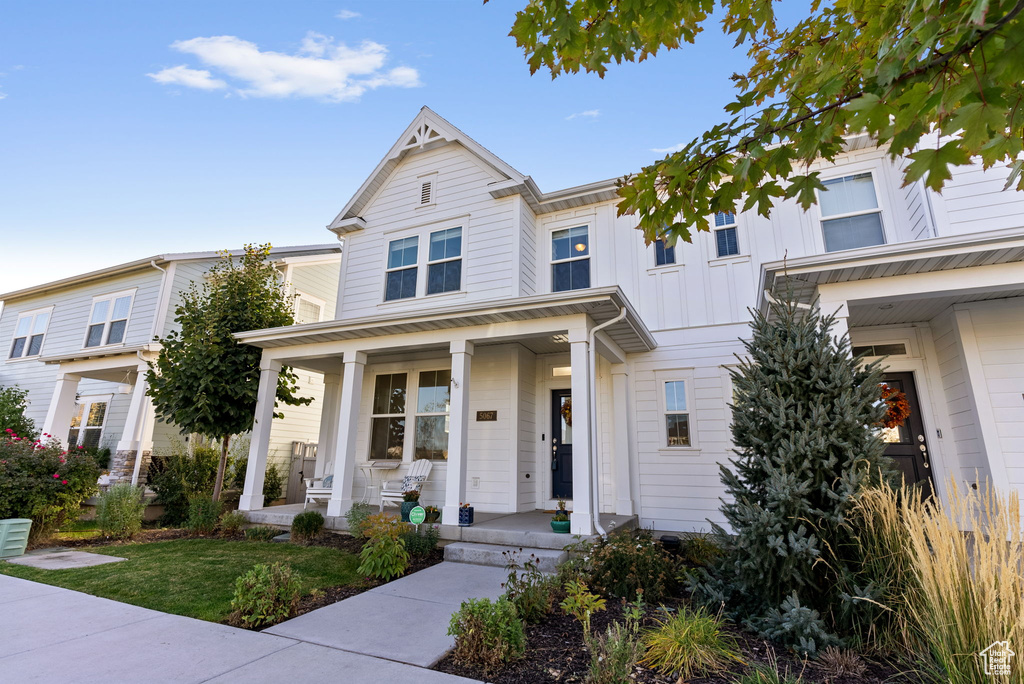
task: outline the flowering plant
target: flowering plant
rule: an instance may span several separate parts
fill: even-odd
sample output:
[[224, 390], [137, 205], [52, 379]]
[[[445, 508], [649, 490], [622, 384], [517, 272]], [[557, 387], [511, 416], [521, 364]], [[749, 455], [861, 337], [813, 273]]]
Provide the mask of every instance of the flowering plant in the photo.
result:
[[418, 489], [414, 489], [403, 492], [403, 502], [418, 502], [420, 497], [420, 493]]
[[881, 397], [887, 406], [887, 411], [885, 416], [882, 421], [882, 425], [887, 428], [895, 428], [902, 425], [907, 418], [911, 415], [911, 409], [906, 394], [892, 386], [885, 384], [881, 384]]
[[9, 429], [0, 434], [0, 518], [29, 518], [33, 520], [32, 537], [45, 535], [67, 520], [76, 518], [82, 502], [97, 491], [96, 481], [99, 475], [99, 469], [94, 458], [79, 447], [67, 452], [52, 436], [44, 435], [37, 440], [20, 437]]

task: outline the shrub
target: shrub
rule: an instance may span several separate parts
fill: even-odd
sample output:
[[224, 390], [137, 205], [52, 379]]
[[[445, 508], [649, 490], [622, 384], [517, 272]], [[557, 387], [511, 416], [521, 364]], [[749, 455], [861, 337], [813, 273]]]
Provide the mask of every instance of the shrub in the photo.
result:
[[27, 399], [28, 391], [17, 387], [0, 387], [0, 433], [10, 432], [30, 441], [35, 441], [37, 436], [33, 421], [24, 415], [29, 403]]
[[354, 537], [361, 537], [365, 536], [365, 532], [368, 525], [368, 519], [373, 513], [373, 506], [367, 503], [355, 502], [345, 515], [349, 531]]
[[606, 600], [590, 592], [586, 584], [580, 581], [573, 581], [565, 586], [566, 598], [561, 602], [560, 606], [565, 613], [573, 616], [583, 625], [585, 638], [589, 638], [591, 618], [592, 614], [605, 609]]
[[257, 526], [245, 530], [245, 536], [247, 541], [254, 541], [269, 542], [281, 534], [281, 531], [275, 528], [267, 526]]
[[276, 465], [272, 464], [266, 467], [263, 489], [263, 494], [265, 505], [271, 502], [281, 498], [283, 489], [283, 482]]
[[223, 505], [219, 501], [215, 502], [207, 495], [199, 494], [193, 496], [189, 501], [188, 514], [185, 527], [195, 534], [202, 535], [212, 534], [216, 529]]
[[236, 579], [234, 596], [231, 603], [233, 611], [229, 619], [232, 624], [253, 628], [258, 628], [272, 625], [290, 617], [294, 612], [300, 597], [300, 585], [288, 565], [277, 562], [271, 565], [257, 564], [249, 571]]
[[86, 446], [81, 450], [94, 459], [100, 470], [105, 471], [109, 469], [111, 457], [111, 451], [109, 447]]
[[538, 569], [536, 557], [531, 554], [519, 568], [518, 553], [506, 551], [508, 578], [503, 585], [505, 590], [504, 595], [513, 606], [521, 619], [529, 623], [539, 622], [552, 611], [555, 599], [555, 591], [558, 585], [557, 578], [546, 575]]
[[707, 566], [721, 557], [722, 549], [713, 535], [697, 533], [692, 533], [683, 536], [680, 551], [683, 558], [692, 565]]
[[382, 512], [368, 517], [366, 533], [368, 540], [361, 549], [360, 558], [361, 562], [357, 570], [359, 574], [387, 581], [395, 577], [401, 576], [406, 571], [409, 561], [409, 554], [401, 537], [404, 526]]
[[230, 511], [222, 514], [219, 522], [219, 526], [222, 533], [226, 535], [233, 536], [239, 534], [242, 530], [244, 526], [248, 521], [245, 515], [238, 511]]
[[590, 553], [591, 583], [595, 590], [604, 595], [624, 598], [631, 601], [637, 599], [640, 592], [646, 601], [657, 602], [666, 595], [673, 580], [672, 561], [659, 543], [653, 540], [651, 532], [647, 530], [639, 530], [631, 533], [622, 533], [611, 535], [595, 544]]
[[451, 619], [448, 635], [455, 637], [454, 657], [459, 661], [491, 668], [522, 656], [525, 650], [525, 633], [523, 624], [512, 605], [503, 597], [494, 602], [486, 598], [465, 600]]
[[854, 651], [841, 649], [834, 647], [827, 647], [818, 655], [818, 666], [831, 677], [852, 677], [859, 680], [866, 672], [866, 664], [861, 656]]
[[302, 542], [314, 539], [322, 533], [325, 521], [323, 516], [318, 511], [304, 511], [293, 518], [290, 530], [291, 540], [297, 542]]
[[189, 513], [189, 500], [195, 495], [212, 493], [220, 455], [217, 449], [197, 445], [190, 457], [184, 445], [178, 444], [170, 452], [155, 455], [150, 463], [148, 482], [150, 487], [156, 494], [155, 502], [164, 505], [164, 512], [160, 523], [167, 525], [180, 525], [186, 521]]
[[120, 483], [112, 486], [100, 496], [96, 509], [96, 515], [97, 523], [102, 533], [106, 536], [124, 540], [130, 539], [141, 530], [146, 505], [143, 500], [144, 489], [127, 483]]
[[639, 624], [644, 612], [643, 603], [638, 601], [625, 609], [626, 623], [616, 622], [608, 626], [604, 633], [586, 639], [591, 658], [589, 671], [586, 680], [587, 684], [634, 684], [633, 669], [644, 653], [643, 645], [639, 638]]
[[439, 533], [437, 527], [428, 525], [420, 531], [410, 527], [403, 532], [401, 538], [407, 551], [413, 556], [417, 556], [421, 557], [429, 555], [437, 546], [439, 539]]
[[56, 440], [44, 442], [19, 437], [9, 429], [0, 433], [0, 518], [29, 518], [33, 520], [31, 534], [33, 539], [46, 537], [55, 528], [77, 518], [82, 502], [97, 491], [96, 481], [99, 475], [99, 470], [94, 460], [83, 453], [81, 449], [65, 451]]
[[646, 632], [642, 639], [647, 652], [641, 663], [668, 675], [678, 677], [682, 680], [722, 672], [730, 663], [742, 663], [736, 641], [723, 631], [723, 621], [720, 616], [710, 614], [702, 607], [695, 611], [682, 607], [675, 615], [658, 620], [659, 626]]

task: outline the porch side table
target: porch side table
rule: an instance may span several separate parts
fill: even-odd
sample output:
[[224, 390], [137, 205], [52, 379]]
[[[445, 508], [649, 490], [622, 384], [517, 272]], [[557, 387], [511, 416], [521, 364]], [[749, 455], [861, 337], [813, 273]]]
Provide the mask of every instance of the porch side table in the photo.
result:
[[[367, 483], [364, 487], [362, 502], [366, 503], [370, 503], [372, 498], [372, 494], [378, 492], [385, 472], [395, 470], [401, 465], [401, 461], [392, 461], [367, 461], [360, 464], [360, 469], [363, 473]], [[374, 472], [380, 472], [378, 483], [374, 484]]]

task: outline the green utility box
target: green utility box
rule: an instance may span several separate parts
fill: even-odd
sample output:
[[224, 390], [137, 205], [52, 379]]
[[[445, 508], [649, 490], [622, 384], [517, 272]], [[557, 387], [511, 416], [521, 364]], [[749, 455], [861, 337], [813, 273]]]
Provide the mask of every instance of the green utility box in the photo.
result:
[[16, 557], [24, 554], [27, 544], [32, 523], [32, 519], [5, 519], [0, 521], [0, 558]]

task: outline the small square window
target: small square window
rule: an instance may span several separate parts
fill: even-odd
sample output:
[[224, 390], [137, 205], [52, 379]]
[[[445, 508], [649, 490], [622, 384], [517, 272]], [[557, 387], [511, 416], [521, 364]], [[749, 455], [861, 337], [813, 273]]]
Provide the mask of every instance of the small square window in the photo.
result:
[[656, 265], [659, 266], [672, 264], [676, 264], [674, 245], [668, 247], [664, 239], [660, 238], [656, 240], [655, 245]]
[[730, 256], [739, 254], [737, 234], [737, 228], [734, 226], [715, 230], [716, 248], [718, 257]]

